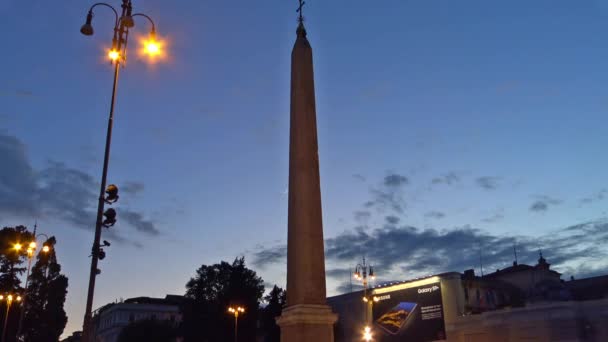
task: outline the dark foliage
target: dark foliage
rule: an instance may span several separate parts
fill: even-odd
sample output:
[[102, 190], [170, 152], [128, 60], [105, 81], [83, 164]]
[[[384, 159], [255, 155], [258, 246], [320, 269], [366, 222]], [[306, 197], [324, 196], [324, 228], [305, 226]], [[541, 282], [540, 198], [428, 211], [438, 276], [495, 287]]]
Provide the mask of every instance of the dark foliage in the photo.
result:
[[266, 307], [261, 310], [261, 322], [264, 335], [264, 342], [280, 342], [280, 329], [276, 322], [276, 318], [280, 316], [282, 312], [282, 308], [286, 305], [286, 291], [275, 285], [268, 295], [263, 298], [267, 303]]
[[239, 317], [238, 326], [239, 342], [252, 342], [256, 340], [256, 327], [259, 304], [264, 291], [263, 281], [254, 271], [246, 268], [244, 258], [236, 258], [232, 264], [225, 262], [208, 266], [203, 264], [196, 272], [195, 277], [191, 278], [186, 285], [187, 290], [185, 295], [188, 301], [182, 308], [183, 316], [183, 334], [186, 342], [224, 342], [234, 340], [234, 317], [227, 310], [230, 305], [238, 305], [245, 308], [246, 312]]
[[[66, 277], [60, 274], [61, 267], [57, 262], [54, 248], [56, 241], [54, 236], [44, 243], [51, 247], [49, 252], [45, 253], [38, 249], [39, 253], [36, 257], [36, 262], [31, 271], [27, 293], [20, 279], [25, 279], [28, 261], [27, 254], [27, 248], [30, 242], [34, 241], [34, 234], [30, 232], [24, 226], [6, 227], [0, 230], [0, 294], [6, 294], [11, 293], [23, 296], [25, 300], [25, 304], [14, 301], [10, 307], [7, 325], [6, 342], [16, 341], [16, 335], [22, 310], [26, 310], [24, 314], [24, 322], [22, 333], [28, 342], [53, 342], [58, 340], [67, 322], [67, 317], [63, 307], [67, 291], [68, 282]], [[3, 320], [6, 312], [6, 303], [4, 300], [0, 305]], [[23, 246], [19, 251], [14, 248], [17, 242]]]
[[67, 322], [67, 316], [63, 306], [67, 295], [68, 280], [66, 276], [60, 274], [61, 267], [57, 262], [55, 250], [56, 241], [55, 236], [43, 243], [51, 248], [48, 253], [42, 252], [38, 254], [36, 263], [32, 269], [27, 294], [26, 309], [23, 332], [27, 342], [44, 342], [57, 341], [62, 333]]
[[177, 329], [173, 327], [170, 322], [149, 319], [147, 320], [141, 320], [131, 323], [122, 330], [118, 338], [118, 342], [133, 342], [137, 341], [156, 342], [172, 342], [176, 340], [177, 334]]

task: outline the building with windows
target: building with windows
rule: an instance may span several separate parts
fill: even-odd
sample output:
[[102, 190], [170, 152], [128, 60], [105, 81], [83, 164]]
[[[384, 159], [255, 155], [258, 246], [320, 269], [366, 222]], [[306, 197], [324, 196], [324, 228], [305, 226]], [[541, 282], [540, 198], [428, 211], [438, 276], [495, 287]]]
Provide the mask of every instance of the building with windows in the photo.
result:
[[480, 342], [493, 341], [608, 341], [608, 278], [604, 276], [566, 281], [561, 278], [561, 274], [553, 270], [541, 254], [536, 265], [527, 265], [515, 263], [507, 268], [483, 275], [476, 275], [473, 270], [445, 273], [418, 279], [381, 285], [373, 288], [367, 300], [363, 300], [363, 290], [328, 298], [328, 303], [339, 316], [335, 329], [336, 342], [351, 342], [364, 340], [367, 326], [375, 342], [432, 341]]
[[180, 312], [180, 306], [184, 300], [183, 296], [172, 295], [168, 295], [164, 298], [137, 297], [114, 303], [105, 305], [93, 312], [94, 337], [96, 342], [116, 342], [123, 328], [129, 324], [136, 321], [148, 319], [166, 321], [170, 322], [177, 327], [182, 320], [182, 316]]

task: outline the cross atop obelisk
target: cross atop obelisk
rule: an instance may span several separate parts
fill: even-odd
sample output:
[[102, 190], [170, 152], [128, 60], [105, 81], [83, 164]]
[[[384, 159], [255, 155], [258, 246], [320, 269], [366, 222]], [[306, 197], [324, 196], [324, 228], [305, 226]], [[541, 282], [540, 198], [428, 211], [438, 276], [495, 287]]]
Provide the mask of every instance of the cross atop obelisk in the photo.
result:
[[299, 6], [297, 10], [295, 11], [299, 13], [299, 15], [298, 20], [299, 24], [303, 24], [304, 19], [303, 14], [303, 6], [306, 4], [305, 1], [301, 0], [299, 0]]
[[320, 185], [313, 62], [311, 45], [307, 39], [303, 23], [302, 8], [304, 1], [299, 0], [297, 37], [292, 52], [291, 80], [290, 134], [288, 217], [287, 280], [287, 306], [277, 321], [281, 329], [281, 342], [333, 342], [333, 325], [338, 318], [326, 303], [325, 264]]

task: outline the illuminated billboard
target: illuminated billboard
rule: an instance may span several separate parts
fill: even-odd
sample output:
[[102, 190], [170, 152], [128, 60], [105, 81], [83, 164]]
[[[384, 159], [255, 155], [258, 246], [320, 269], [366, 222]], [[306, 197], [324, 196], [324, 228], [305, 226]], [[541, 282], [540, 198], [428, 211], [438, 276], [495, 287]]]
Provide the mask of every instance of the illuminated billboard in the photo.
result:
[[397, 286], [390, 288], [385, 288], [380, 291], [374, 291], [375, 302], [372, 309], [372, 328], [374, 341], [383, 342], [396, 342], [415, 341], [419, 342], [430, 341], [438, 341], [446, 339], [440, 281], [438, 281], [422, 285], [409, 287], [403, 286]]

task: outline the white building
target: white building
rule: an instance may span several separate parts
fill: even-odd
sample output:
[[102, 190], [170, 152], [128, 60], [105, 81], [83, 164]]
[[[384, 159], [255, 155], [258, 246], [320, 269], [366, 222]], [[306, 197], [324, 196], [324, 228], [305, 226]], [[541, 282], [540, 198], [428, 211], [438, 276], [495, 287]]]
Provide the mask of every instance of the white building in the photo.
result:
[[95, 342], [116, 342], [123, 328], [134, 321], [149, 319], [164, 321], [168, 321], [176, 326], [181, 322], [182, 318], [179, 307], [183, 300], [183, 296], [172, 295], [168, 295], [164, 298], [160, 298], [138, 297], [125, 300], [121, 302], [108, 304], [100, 308], [93, 312], [93, 319]]

